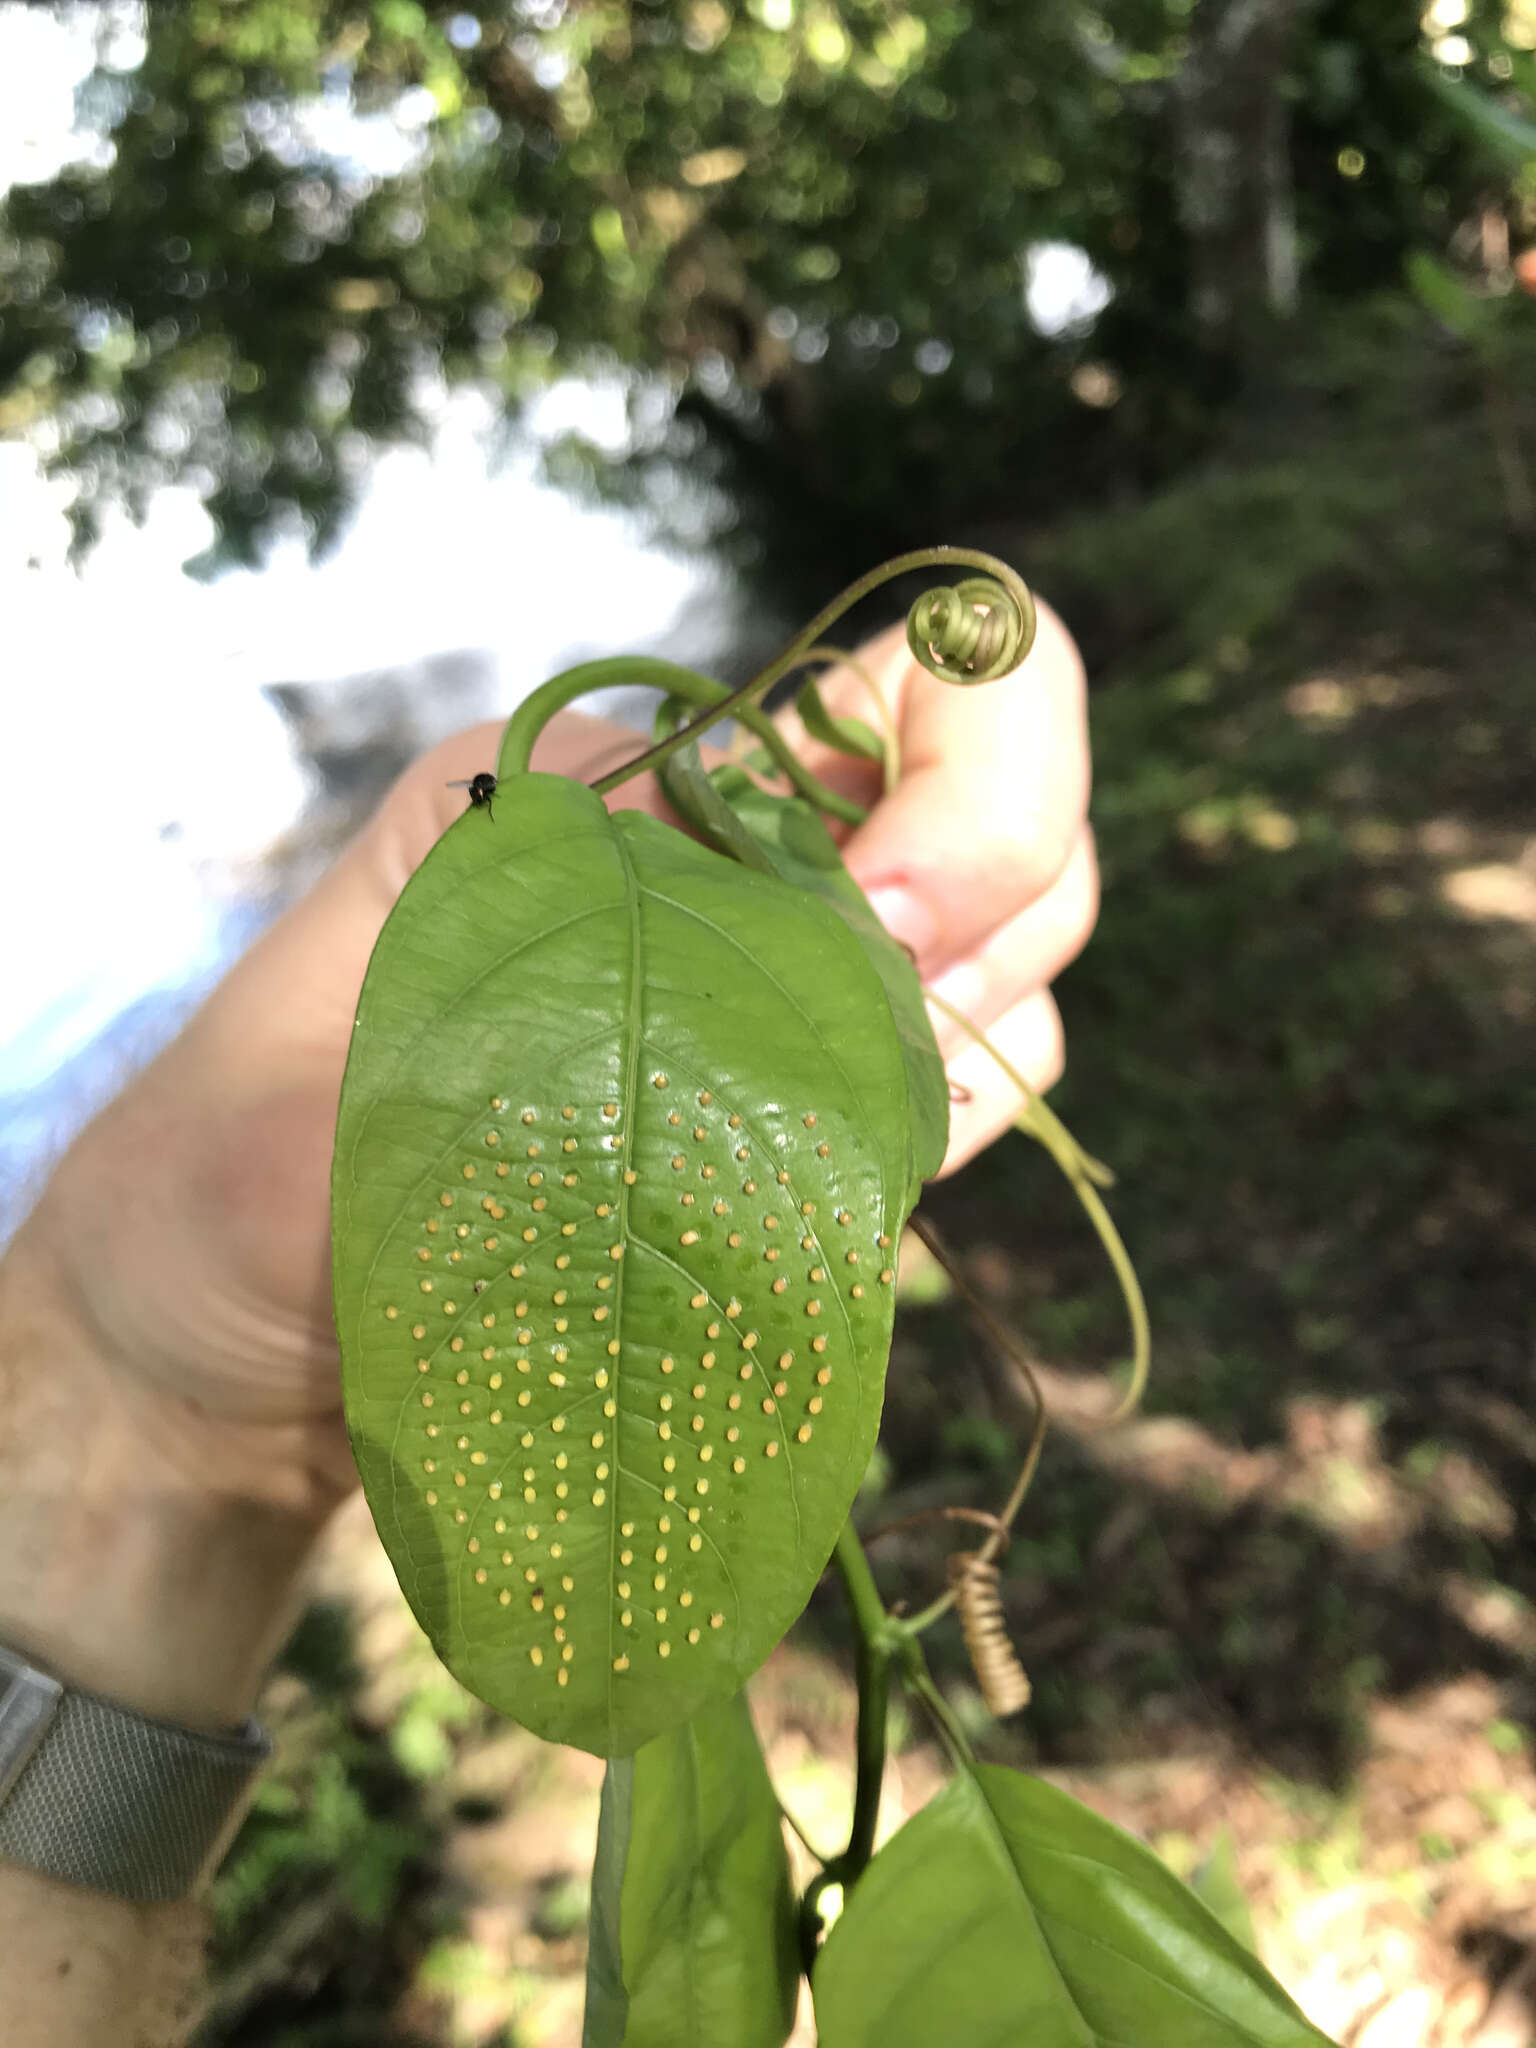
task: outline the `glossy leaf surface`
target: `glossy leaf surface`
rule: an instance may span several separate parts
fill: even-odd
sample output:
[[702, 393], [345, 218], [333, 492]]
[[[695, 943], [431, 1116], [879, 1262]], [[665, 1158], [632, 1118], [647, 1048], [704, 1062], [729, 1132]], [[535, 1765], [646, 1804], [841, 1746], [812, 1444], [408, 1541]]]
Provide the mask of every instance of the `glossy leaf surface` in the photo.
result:
[[800, 687], [795, 700], [795, 709], [807, 732], [824, 743], [848, 754], [879, 764], [884, 760], [885, 746], [880, 734], [863, 718], [834, 715], [827, 709], [815, 677], [807, 677]]
[[1465, 127], [1493, 160], [1517, 176], [1536, 160], [1536, 125], [1494, 96], [1463, 80], [1449, 78], [1437, 66], [1425, 61], [1420, 75], [1443, 107]]
[[466, 812], [430, 853], [385, 924], [363, 989], [338, 1124], [333, 1186], [337, 1316], [349, 1426], [373, 1515], [414, 1609], [449, 1667], [471, 1690], [542, 1735], [617, 1756], [734, 1690], [780, 1638], [809, 1597], [865, 1468], [878, 1424], [892, 1316], [893, 1251], [909, 1185], [907, 1067], [880, 979], [830, 907], [766, 874], [749, 873], [641, 813], [610, 815], [591, 791], [553, 776], [507, 779], [493, 807]]
[[948, 1144], [949, 1104], [947, 1080], [923, 998], [921, 984], [910, 957], [884, 927], [846, 865], [822, 817], [806, 799], [773, 797], [738, 769], [728, 766], [715, 770], [710, 779], [740, 825], [746, 829], [781, 878], [826, 899], [850, 925], [881, 979], [902, 1044], [907, 1076], [912, 1152], [911, 1202], [915, 1203], [921, 1184], [939, 1171]]
[[[923, 1181], [937, 1173], [947, 1147], [949, 1103], [947, 1081], [913, 962], [887, 931], [848, 869], [823, 818], [806, 798], [772, 795], [734, 763], [706, 771], [695, 744], [674, 755], [660, 771], [665, 791], [679, 813], [710, 843], [750, 867], [771, 873], [829, 902], [847, 922], [881, 978], [901, 1040], [907, 1075], [911, 1139], [911, 1198], [914, 1204]], [[765, 758], [763, 772], [774, 773], [775, 763]]]
[[1238, 1873], [1234, 1844], [1230, 1831], [1223, 1828], [1191, 1874], [1190, 1888], [1244, 1949], [1257, 1954], [1257, 1943], [1250, 1906]]
[[608, 1766], [599, 1830], [583, 2048], [781, 2048], [793, 2025], [799, 1979], [794, 1900], [779, 1811], [744, 1698], [739, 1695]]
[[931, 2048], [935, 2042], [964, 2042], [967, 2048], [1014, 2048], [1033, 2042], [1055, 2048], [1326, 2048], [1325, 2041], [1257, 1962], [1159, 1860], [1128, 1836], [1053, 1787], [999, 1767], [978, 1766], [949, 1785], [876, 1855], [828, 1937], [814, 1975], [820, 2048]]

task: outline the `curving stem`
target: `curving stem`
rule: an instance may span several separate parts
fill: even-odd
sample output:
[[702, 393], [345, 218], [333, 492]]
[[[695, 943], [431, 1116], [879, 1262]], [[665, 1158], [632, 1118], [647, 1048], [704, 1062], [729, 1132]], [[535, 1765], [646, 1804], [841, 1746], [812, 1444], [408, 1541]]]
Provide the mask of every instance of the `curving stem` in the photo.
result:
[[990, 1039], [961, 1011], [927, 987], [924, 999], [942, 1012], [984, 1050], [1025, 1099], [1025, 1110], [1015, 1119], [1017, 1129], [1047, 1150], [1072, 1188], [1098, 1236], [1119, 1283], [1131, 1330], [1132, 1350], [1127, 1386], [1118, 1403], [1098, 1426], [1108, 1428], [1126, 1419], [1140, 1403], [1150, 1374], [1151, 1354], [1150, 1324], [1142, 1291], [1132, 1260], [1097, 1189], [1113, 1184], [1114, 1176], [1107, 1167], [1084, 1152], [1046, 1103]]
[[886, 1756], [890, 1666], [900, 1628], [886, 1613], [865, 1553], [850, 1521], [839, 1535], [834, 1557], [857, 1631], [856, 1668], [859, 1706], [855, 1803], [848, 1848], [835, 1862], [836, 1880], [848, 1888], [862, 1872], [872, 1855]]
[[980, 569], [986, 574], [926, 592], [910, 609], [907, 624], [908, 642], [915, 659], [932, 674], [949, 681], [968, 684], [998, 679], [1020, 665], [1033, 643], [1037, 618], [1033, 599], [1025, 583], [1008, 564], [982, 550], [944, 546], [909, 552], [881, 564], [842, 591], [759, 673], [708, 711], [591, 785], [601, 795], [637, 774], [651, 769], [697, 738], [723, 717], [747, 714], [776, 682], [799, 665], [839, 618], [888, 580], [916, 569], [953, 566]]
[[[700, 707], [723, 706], [732, 696], [724, 685], [699, 673], [655, 657], [618, 657], [601, 658], [566, 670], [541, 685], [513, 712], [503, 735], [496, 774], [499, 781], [529, 770], [533, 745], [551, 718], [589, 692], [620, 686], [654, 687]], [[822, 782], [798, 759], [774, 721], [754, 703], [740, 708], [739, 719], [760, 740], [797, 792], [828, 813], [855, 825], [867, 816], [864, 807]], [[651, 751], [592, 785], [601, 795], [651, 764]]]
[[850, 1520], [843, 1525], [832, 1557], [848, 1601], [855, 1637], [855, 1660], [858, 1706], [854, 1811], [847, 1848], [823, 1867], [806, 1892], [800, 1908], [801, 1951], [808, 1975], [813, 1964], [823, 1924], [818, 1908], [820, 1897], [831, 1886], [840, 1886], [846, 1895], [867, 1866], [873, 1853], [886, 1758], [891, 1666], [899, 1647], [901, 1625], [887, 1614], [859, 1539]]
[[894, 1670], [910, 1693], [924, 1706], [952, 1763], [961, 1768], [974, 1761], [968, 1740], [930, 1674], [918, 1635], [909, 1622], [886, 1611], [860, 1539], [849, 1520], [840, 1533], [833, 1557], [849, 1606], [855, 1636], [858, 1698], [857, 1767], [853, 1816], [847, 1848], [823, 1867], [806, 1891], [800, 1906], [799, 1933], [802, 1960], [807, 1976], [813, 1971], [823, 1925], [818, 1902], [828, 1887], [839, 1886], [847, 1895], [866, 1869], [873, 1854], [886, 1757], [890, 1685]]
[[[1043, 1395], [1029, 1360], [1016, 1340], [969, 1285], [937, 1229], [919, 1211], [910, 1216], [908, 1226], [929, 1249], [989, 1336], [1004, 1362], [1013, 1370], [1032, 1403], [1034, 1418], [1031, 1434], [1016, 1481], [988, 1536], [974, 1556], [979, 1563], [990, 1564], [1007, 1546], [1011, 1528], [1030, 1490], [1044, 1445], [1048, 1417]], [[903, 1624], [914, 1639], [956, 1603], [956, 1589], [952, 1587]]]

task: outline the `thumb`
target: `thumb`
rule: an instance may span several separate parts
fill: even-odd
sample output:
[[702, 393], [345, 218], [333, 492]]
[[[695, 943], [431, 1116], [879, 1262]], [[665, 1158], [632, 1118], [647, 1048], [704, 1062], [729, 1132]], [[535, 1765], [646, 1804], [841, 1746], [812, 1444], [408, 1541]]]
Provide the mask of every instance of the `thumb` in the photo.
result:
[[910, 950], [924, 979], [974, 952], [984, 940], [1048, 891], [1064, 868], [1081, 813], [1080, 805], [1056, 803], [1047, 814], [1032, 806], [1016, 775], [1010, 787], [999, 787], [995, 765], [935, 763], [912, 770], [847, 843], [844, 857], [889, 932]]
[[1050, 607], [1041, 605], [1039, 634], [1029, 659], [1009, 677], [973, 688], [940, 685], [909, 664], [899, 710], [902, 733], [902, 778], [845, 844], [844, 856], [891, 933], [911, 949], [925, 978], [964, 957], [1052, 888], [1081, 834], [1090, 783], [1085, 677], [1075, 644]]

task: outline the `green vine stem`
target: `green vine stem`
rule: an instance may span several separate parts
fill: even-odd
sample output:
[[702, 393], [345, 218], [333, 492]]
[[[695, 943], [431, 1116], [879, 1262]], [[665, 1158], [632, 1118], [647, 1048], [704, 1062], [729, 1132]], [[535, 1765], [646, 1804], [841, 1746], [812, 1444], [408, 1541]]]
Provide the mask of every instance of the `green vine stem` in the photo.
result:
[[985, 574], [925, 592], [908, 610], [907, 640], [914, 656], [928, 672], [948, 681], [968, 684], [995, 680], [1017, 668], [1030, 650], [1036, 630], [1036, 609], [1028, 588], [1009, 564], [983, 551], [948, 546], [913, 551], [891, 559], [855, 581], [827, 605], [763, 670], [706, 712], [591, 785], [603, 795], [635, 775], [652, 769], [725, 717], [745, 714], [743, 707], [757, 705], [774, 684], [797, 667], [838, 619], [887, 581], [916, 569], [955, 566], [981, 569]]
[[[826, 1865], [808, 1889], [801, 1905], [800, 1940], [807, 1975], [813, 1970], [823, 1924], [817, 1903], [830, 1885], [841, 1885], [845, 1892], [859, 1879], [872, 1854], [886, 1754], [890, 1678], [894, 1667], [908, 1693], [924, 1707], [954, 1767], [965, 1770], [975, 1763], [968, 1739], [933, 1678], [922, 1649], [921, 1633], [956, 1603], [953, 1587], [912, 1617], [898, 1617], [885, 1610], [864, 1551], [850, 1521], [841, 1534], [833, 1557], [848, 1600], [855, 1635], [859, 1709], [854, 1813], [847, 1850]], [[1132, 1410], [1144, 1391], [1150, 1363], [1150, 1330], [1140, 1286], [1128, 1255], [1097, 1190], [1114, 1182], [1110, 1170], [1085, 1152], [1019, 1072], [965, 1015], [929, 990], [927, 998], [980, 1045], [1021, 1093], [1026, 1106], [1016, 1121], [1021, 1130], [1049, 1151], [1092, 1221], [1120, 1281], [1131, 1325], [1133, 1345], [1130, 1385], [1108, 1420], [1117, 1422]], [[937, 1231], [924, 1217], [914, 1214], [909, 1225], [948, 1270], [1004, 1358], [1015, 1369], [1034, 1400], [1035, 1420], [1019, 1474], [1004, 1505], [977, 1556], [989, 1563], [1000, 1552], [1031, 1485], [1043, 1447], [1047, 1415], [1035, 1373], [1001, 1323], [964, 1282]]]
[[904, 1624], [899, 1640], [898, 1653], [904, 1687], [925, 1707], [952, 1765], [958, 1769], [966, 1769], [975, 1763], [974, 1753], [965, 1732], [933, 1678], [924, 1655], [918, 1635], [910, 1624]]
[[866, 1554], [849, 1522], [839, 1536], [834, 1558], [853, 1615], [857, 1636], [856, 1670], [859, 1699], [858, 1768], [854, 1812], [847, 1851], [833, 1865], [839, 1881], [850, 1885], [866, 1866], [873, 1851], [886, 1755], [890, 1663], [896, 1635], [879, 1595]]
[[[940, 679], [960, 684], [994, 680], [1014, 670], [1029, 652], [1036, 630], [1036, 610], [1028, 588], [1008, 564], [981, 551], [942, 547], [910, 552], [888, 561], [845, 588], [760, 672], [735, 691], [681, 666], [653, 658], [611, 658], [578, 665], [545, 683], [517, 708], [507, 726], [497, 764], [498, 781], [528, 772], [535, 739], [552, 716], [592, 690], [647, 684], [701, 710], [693, 718], [590, 785], [600, 796], [671, 760], [724, 718], [735, 717], [760, 740], [797, 792], [831, 815], [857, 824], [866, 811], [824, 784], [801, 763], [760, 705], [769, 688], [798, 667], [835, 657], [822, 637], [844, 614], [890, 579], [919, 568], [959, 566], [985, 572], [923, 593], [907, 613], [907, 643], [919, 665]], [[813, 1966], [822, 1926], [817, 1903], [830, 1886], [856, 1884], [873, 1854], [886, 1756], [890, 1682], [894, 1664], [908, 1690], [924, 1705], [953, 1761], [961, 1767], [973, 1761], [968, 1741], [928, 1671], [915, 1624], [886, 1612], [863, 1549], [850, 1521], [839, 1536], [834, 1557], [849, 1603], [856, 1640], [858, 1707], [857, 1773], [848, 1847], [824, 1866], [801, 1900], [800, 1940], [807, 1971]], [[1030, 1132], [1049, 1144], [1086, 1202], [1098, 1163], [1085, 1160], [1063, 1130], [1053, 1144], [1043, 1123]], [[1045, 1419], [1041, 1405], [1025, 1468], [992, 1544], [997, 1548], [1033, 1474]], [[887, 713], [886, 787], [896, 773]], [[995, 1051], [994, 1055], [1035, 1107], [1038, 1101]], [[1106, 1214], [1100, 1232], [1119, 1245]]]
[[[1035, 1415], [1032, 1430], [1019, 1473], [1004, 1505], [992, 1522], [991, 1532], [975, 1556], [984, 1564], [995, 1560], [1006, 1544], [1013, 1524], [1029, 1492], [1043, 1448], [1049, 1416], [1035, 1373], [1011, 1334], [967, 1282], [939, 1232], [927, 1218], [918, 1213], [910, 1217], [908, 1227], [922, 1241], [944, 1269], [1006, 1363], [1013, 1368], [1029, 1395]], [[919, 1635], [956, 1604], [956, 1590], [952, 1587], [903, 1624], [914, 1635]]]
[[901, 1649], [902, 1624], [886, 1612], [862, 1546], [851, 1522], [844, 1523], [832, 1557], [842, 1583], [854, 1631], [858, 1707], [854, 1809], [847, 1848], [824, 1865], [803, 1897], [800, 1914], [800, 1939], [807, 1974], [813, 1963], [823, 1924], [819, 1909], [820, 1897], [833, 1886], [849, 1891], [867, 1867], [873, 1853], [886, 1760], [890, 1678], [893, 1658]]
[[801, 660], [804, 665], [815, 663], [845, 668], [858, 680], [871, 704], [879, 724], [882, 747], [880, 758], [883, 792], [889, 796], [901, 777], [901, 748], [899, 727], [892, 708], [868, 667], [858, 655], [849, 650], [825, 644], [807, 650]]
[[[546, 681], [515, 709], [504, 733], [497, 765], [498, 781], [528, 770], [537, 736], [552, 717], [583, 696], [597, 690], [622, 686], [655, 687], [696, 706], [725, 706], [732, 695], [723, 684], [696, 672], [654, 657], [609, 657], [578, 665]], [[739, 707], [738, 717], [764, 746], [796, 791], [827, 813], [855, 825], [868, 815], [863, 807], [822, 782], [799, 759], [771, 718], [753, 703]], [[638, 762], [629, 763], [592, 785], [600, 794], [607, 792], [665, 755], [655, 747]], [[703, 726], [714, 722], [714, 713], [703, 718]], [[701, 726], [697, 719], [684, 733]]]
[[846, 1895], [861, 1877], [873, 1855], [886, 1760], [890, 1681], [894, 1668], [906, 1689], [924, 1707], [953, 1766], [966, 1769], [975, 1759], [964, 1732], [930, 1674], [915, 1625], [886, 1611], [864, 1550], [851, 1522], [845, 1523], [832, 1556], [848, 1602], [854, 1632], [858, 1696], [857, 1761], [853, 1816], [847, 1849], [826, 1863], [803, 1895], [798, 1923], [802, 1960], [806, 1975], [812, 1974], [823, 1925], [818, 1902], [830, 1887], [840, 1887]]
[[1111, 1171], [1084, 1151], [1034, 1089], [976, 1025], [931, 989], [925, 989], [925, 998], [980, 1045], [1024, 1097], [1026, 1107], [1016, 1120], [1016, 1127], [1047, 1150], [1071, 1186], [1092, 1224], [1118, 1278], [1131, 1329], [1132, 1353], [1127, 1389], [1101, 1426], [1108, 1427], [1123, 1421], [1138, 1405], [1144, 1393], [1150, 1369], [1150, 1325], [1140, 1284], [1129, 1255], [1097, 1188], [1114, 1183]]

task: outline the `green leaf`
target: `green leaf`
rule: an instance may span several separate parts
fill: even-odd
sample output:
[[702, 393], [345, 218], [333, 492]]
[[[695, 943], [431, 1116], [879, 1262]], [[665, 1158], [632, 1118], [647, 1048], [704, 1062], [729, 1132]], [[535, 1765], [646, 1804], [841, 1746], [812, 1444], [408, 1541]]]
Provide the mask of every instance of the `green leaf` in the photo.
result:
[[618, 1756], [737, 1688], [794, 1621], [823, 1569], [875, 1442], [892, 1321], [892, 1249], [907, 1210], [908, 1155], [904, 1056], [879, 977], [830, 907], [770, 876], [748, 872], [638, 812], [611, 816], [589, 790], [554, 776], [508, 777], [493, 806], [465, 812], [427, 857], [384, 926], [364, 984], [341, 1102], [333, 1178], [336, 1306], [348, 1423], [371, 1509], [410, 1603], [449, 1668], [470, 1690], [547, 1738]]
[[779, 1811], [744, 1697], [737, 1696], [609, 1766], [599, 1827], [583, 2048], [781, 2048], [793, 2027], [799, 1978], [794, 1900]]
[[1520, 116], [1472, 84], [1450, 80], [1435, 67], [1426, 63], [1421, 68], [1423, 77], [1443, 107], [1458, 120], [1466, 132], [1482, 145], [1487, 154], [1509, 171], [1519, 173], [1536, 159], [1536, 123]]
[[1490, 302], [1479, 298], [1451, 268], [1422, 250], [1410, 252], [1404, 263], [1405, 275], [1411, 291], [1424, 309], [1450, 331], [1464, 339], [1472, 339], [1488, 328], [1497, 311]]
[[915, 969], [909, 956], [887, 931], [845, 865], [837, 845], [815, 807], [803, 798], [783, 798], [765, 791], [739, 769], [726, 764], [708, 778], [782, 878], [826, 899], [851, 926], [881, 979], [901, 1041], [906, 1072], [912, 1146], [910, 1206], [915, 1203], [922, 1183], [937, 1172], [947, 1149], [949, 1121], [948, 1084]]
[[709, 843], [721, 852], [760, 872], [778, 873], [776, 863], [721, 794], [704, 766], [697, 743], [685, 746], [663, 763], [657, 774], [665, 795], [681, 817]]
[[[592, 1884], [586, 1986], [586, 2002], [582, 2048], [616, 2048], [623, 2042], [628, 2013], [621, 1954], [623, 1891], [633, 1824], [635, 1757], [609, 1759], [602, 1789]], [[661, 1737], [656, 1748], [677, 1738]], [[638, 1756], [654, 1745], [645, 1745]]]
[[1233, 1840], [1229, 1830], [1222, 1829], [1192, 1874], [1190, 1882], [1193, 1891], [1241, 1946], [1251, 1952], [1257, 1952], [1251, 1909], [1238, 1874]]
[[876, 1855], [827, 1939], [813, 1977], [821, 2048], [929, 2048], [940, 2040], [993, 2048], [1036, 2042], [1054, 2048], [1320, 2048], [1325, 2041], [1256, 1961], [1158, 1859], [1121, 1831], [1041, 1781], [992, 1766], [978, 1766], [949, 1785]]
[[794, 707], [807, 732], [824, 743], [850, 755], [880, 764], [885, 759], [885, 744], [880, 735], [863, 719], [853, 716], [835, 716], [828, 711], [814, 678], [808, 678], [800, 685]]

